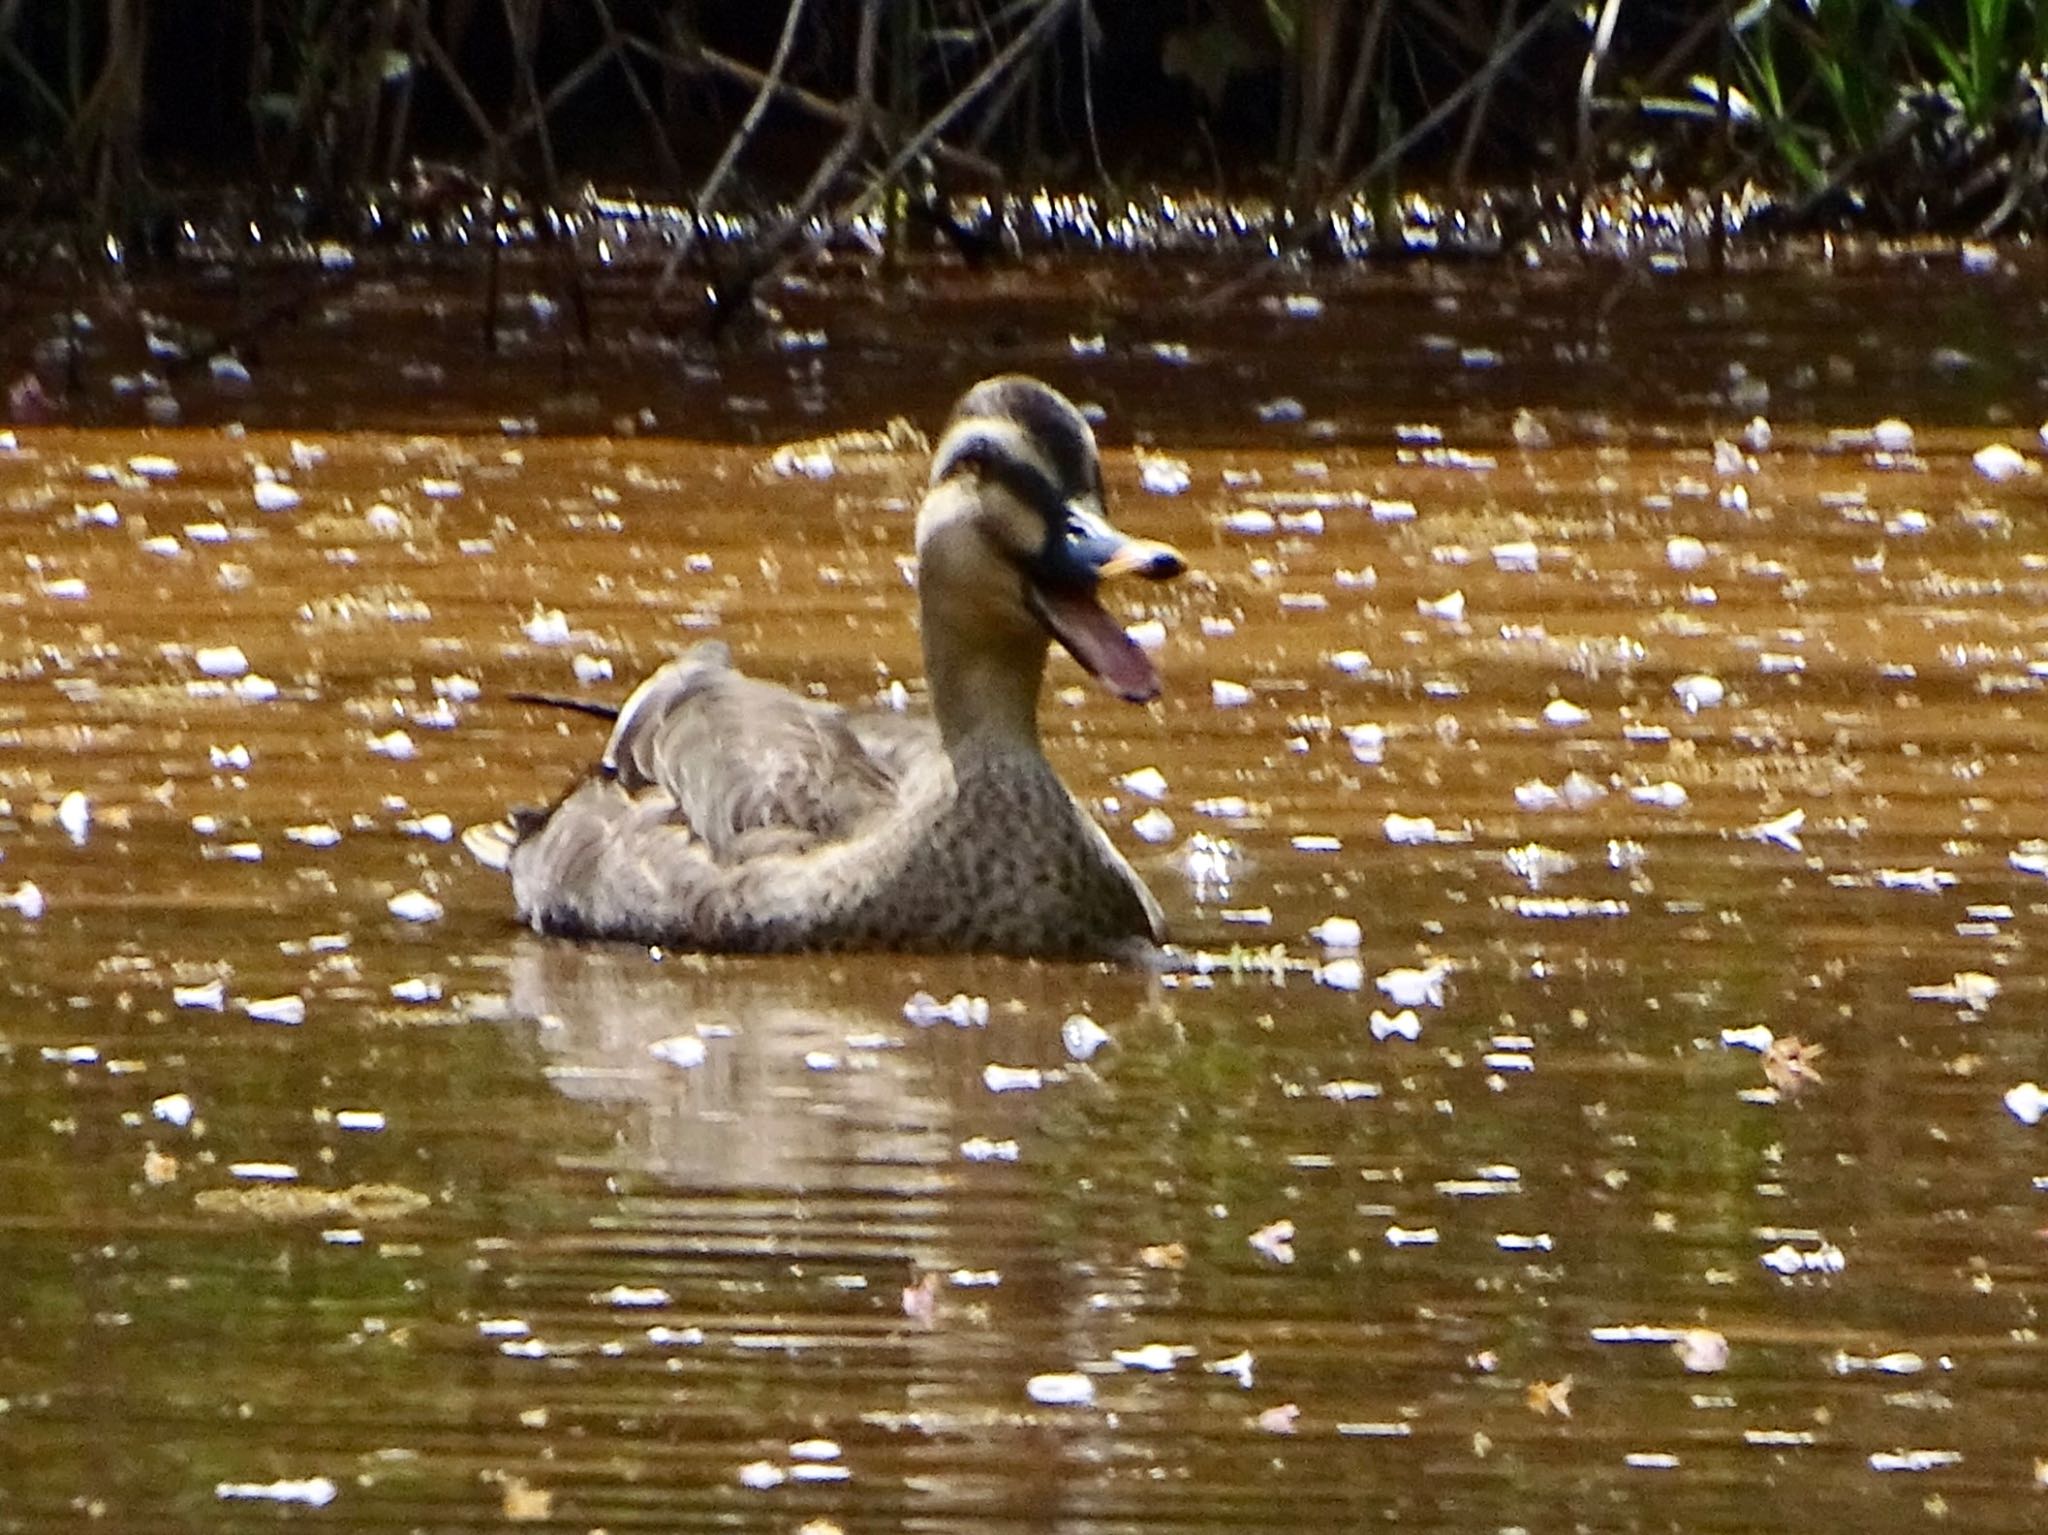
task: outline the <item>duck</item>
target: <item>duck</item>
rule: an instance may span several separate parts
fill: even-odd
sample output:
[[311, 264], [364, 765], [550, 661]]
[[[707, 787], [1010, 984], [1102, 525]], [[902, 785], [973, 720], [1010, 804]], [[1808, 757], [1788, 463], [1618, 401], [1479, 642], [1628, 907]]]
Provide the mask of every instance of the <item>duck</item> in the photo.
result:
[[497, 825], [495, 855], [471, 848], [509, 873], [518, 918], [540, 934], [706, 952], [923, 951], [1142, 962], [1159, 955], [1167, 937], [1160, 903], [1047, 759], [1037, 709], [1055, 642], [1117, 698], [1145, 705], [1163, 690], [1154, 662], [1101, 602], [1101, 587], [1122, 580], [1169, 581], [1187, 568], [1172, 545], [1119, 531], [1107, 514], [1099, 449], [1087, 417], [1063, 394], [1035, 378], [1012, 373], [979, 381], [958, 400], [935, 446], [915, 526], [916, 594], [930, 717], [837, 706], [742, 673], [724, 642], [707, 639], [652, 673], [619, 707], [599, 760], [550, 807]]

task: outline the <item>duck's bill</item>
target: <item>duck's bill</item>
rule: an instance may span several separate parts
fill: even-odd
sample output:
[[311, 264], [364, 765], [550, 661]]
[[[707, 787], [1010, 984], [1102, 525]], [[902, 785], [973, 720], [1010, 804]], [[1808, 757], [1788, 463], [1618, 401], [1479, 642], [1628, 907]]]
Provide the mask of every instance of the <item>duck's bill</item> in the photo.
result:
[[1186, 564], [1177, 551], [1162, 543], [1118, 537], [1113, 547], [1104, 548], [1086, 564], [1094, 580], [1071, 586], [1032, 582], [1029, 589], [1030, 604], [1048, 630], [1080, 665], [1126, 701], [1146, 703], [1159, 695], [1162, 683], [1152, 661], [1096, 597], [1095, 581], [1133, 576], [1160, 581], [1179, 574]]

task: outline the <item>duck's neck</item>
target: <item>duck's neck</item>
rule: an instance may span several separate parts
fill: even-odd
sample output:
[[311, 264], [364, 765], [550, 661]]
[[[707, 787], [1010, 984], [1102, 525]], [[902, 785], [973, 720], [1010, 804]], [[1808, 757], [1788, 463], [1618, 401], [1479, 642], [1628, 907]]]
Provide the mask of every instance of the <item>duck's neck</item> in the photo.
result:
[[947, 752], [957, 760], [966, 755], [1043, 757], [1036, 714], [1048, 646], [1037, 634], [1007, 646], [966, 646], [946, 639], [953, 632], [938, 616], [926, 610], [923, 629], [925, 667], [932, 707]]
[[932, 692], [932, 708], [947, 755], [1044, 755], [1038, 741], [1038, 686], [1044, 676], [1044, 642], [1026, 648], [1026, 653], [1007, 653], [932, 643], [932, 629], [928, 623], [924, 645], [924, 674]]

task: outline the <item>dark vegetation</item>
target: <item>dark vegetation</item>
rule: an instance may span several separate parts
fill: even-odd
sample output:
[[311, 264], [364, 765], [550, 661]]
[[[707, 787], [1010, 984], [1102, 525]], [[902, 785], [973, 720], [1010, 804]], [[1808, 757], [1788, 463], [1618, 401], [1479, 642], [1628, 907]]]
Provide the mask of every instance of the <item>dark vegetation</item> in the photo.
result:
[[853, 219], [899, 194], [1150, 187], [1268, 199], [1310, 218], [1336, 201], [1408, 190], [1551, 183], [1721, 190], [1761, 185], [1788, 222], [1987, 233], [2040, 227], [2048, 163], [2044, 108], [2048, 10], [2030, 0], [1595, 0], [647, 0], [0, 0], [0, 197], [12, 229], [61, 221], [127, 237], [208, 204], [349, 234], [396, 192], [418, 205], [498, 187], [562, 208], [586, 185], [673, 200], [694, 210], [766, 213], [763, 236], [777, 235], [776, 210]]
[[[1447, 248], [1485, 255], [1548, 242], [1639, 250], [1643, 241], [1587, 233], [1639, 220], [1691, 240], [1822, 230], [1984, 237], [2040, 233], [2048, 218], [2048, 0], [781, 0], [0, 0], [0, 270], [11, 277], [0, 322], [84, 289], [98, 271], [230, 270], [294, 259], [311, 271], [382, 248], [441, 252], [485, 272], [494, 317], [504, 252], [541, 265], [587, 336], [586, 270], [638, 258], [666, 323], [724, 325], [774, 278], [835, 244], [878, 252], [923, 242], [979, 262], [1031, 246], [1115, 245], [1111, 224], [1147, 220], [1156, 244], [1310, 260]], [[238, 298], [238, 319], [210, 339], [221, 348], [276, 317]]]

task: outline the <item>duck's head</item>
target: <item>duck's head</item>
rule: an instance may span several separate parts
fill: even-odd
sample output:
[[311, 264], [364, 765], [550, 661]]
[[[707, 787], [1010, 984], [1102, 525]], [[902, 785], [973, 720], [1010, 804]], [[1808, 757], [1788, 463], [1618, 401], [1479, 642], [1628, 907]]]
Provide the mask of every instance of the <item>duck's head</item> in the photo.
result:
[[1069, 400], [1045, 384], [1023, 375], [1002, 375], [975, 385], [957, 404], [934, 452], [929, 489], [918, 519], [917, 543], [928, 662], [935, 670], [946, 645], [996, 657], [1015, 652], [1035, 691], [1047, 636], [1059, 642], [1084, 668], [1124, 699], [1142, 703], [1158, 696], [1160, 681], [1154, 665], [1097, 598], [1101, 583], [1131, 576], [1163, 581], [1185, 570], [1184, 558], [1171, 545], [1124, 535], [1107, 519], [1097, 444], [1088, 422]]

